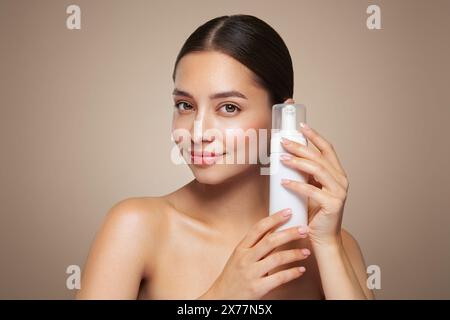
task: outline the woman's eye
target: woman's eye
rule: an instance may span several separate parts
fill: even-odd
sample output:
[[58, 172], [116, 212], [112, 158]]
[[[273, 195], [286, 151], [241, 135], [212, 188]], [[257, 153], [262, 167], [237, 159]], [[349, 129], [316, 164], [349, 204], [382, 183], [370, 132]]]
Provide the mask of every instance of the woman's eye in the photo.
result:
[[187, 112], [191, 110], [192, 108], [192, 106], [186, 102], [180, 101], [182, 102], [175, 103], [175, 105], [174, 106], [182, 112]]
[[225, 104], [218, 110], [223, 110], [223, 112], [227, 115], [232, 115], [241, 110], [236, 106], [232, 104]]

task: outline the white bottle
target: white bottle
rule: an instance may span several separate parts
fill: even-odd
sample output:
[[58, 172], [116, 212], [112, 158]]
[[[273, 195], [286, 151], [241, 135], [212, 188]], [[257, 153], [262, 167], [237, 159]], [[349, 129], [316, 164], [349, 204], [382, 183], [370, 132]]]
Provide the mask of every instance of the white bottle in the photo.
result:
[[278, 227], [277, 230], [283, 230], [290, 227], [297, 226], [306, 226], [308, 222], [308, 201], [307, 197], [294, 192], [281, 184], [282, 178], [303, 182], [307, 182], [307, 174], [296, 169], [290, 168], [281, 161], [280, 156], [282, 153], [289, 154], [281, 143], [281, 136], [307, 146], [307, 140], [299, 130], [299, 126], [300, 122], [306, 123], [306, 107], [301, 104], [275, 104], [272, 109], [271, 153], [270, 154], [270, 195], [269, 214], [274, 214], [279, 211], [286, 208], [291, 208], [292, 212], [291, 218], [284, 224]]

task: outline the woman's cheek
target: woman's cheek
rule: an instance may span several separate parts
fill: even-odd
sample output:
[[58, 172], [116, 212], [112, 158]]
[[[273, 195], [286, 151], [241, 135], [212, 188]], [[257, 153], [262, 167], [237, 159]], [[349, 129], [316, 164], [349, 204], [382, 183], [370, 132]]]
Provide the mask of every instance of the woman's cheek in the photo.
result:
[[[241, 164], [243, 160], [247, 164], [255, 164], [258, 158], [260, 143], [264, 143], [264, 141], [260, 141], [259, 137], [261, 129], [265, 130], [261, 134], [266, 136], [267, 128], [261, 127], [261, 123], [255, 122], [248, 123], [234, 127], [229, 127], [224, 130], [225, 143], [227, 152], [234, 155], [234, 162]], [[267, 149], [263, 144], [262, 149]], [[267, 138], [265, 140], [267, 144]]]
[[172, 123], [171, 136], [172, 141], [174, 142], [180, 151], [182, 151], [184, 156], [187, 155], [188, 151], [191, 147], [191, 133], [188, 126], [187, 125], [182, 123], [182, 121], [173, 121]]

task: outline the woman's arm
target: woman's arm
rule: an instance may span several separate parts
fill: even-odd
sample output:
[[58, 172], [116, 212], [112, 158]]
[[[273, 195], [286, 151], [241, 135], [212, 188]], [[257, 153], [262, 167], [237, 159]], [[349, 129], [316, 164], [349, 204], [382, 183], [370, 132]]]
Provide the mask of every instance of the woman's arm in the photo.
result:
[[144, 222], [145, 218], [138, 198], [131, 198], [122, 201], [112, 207], [108, 213], [102, 226], [97, 234], [92, 246], [84, 269], [82, 273], [81, 289], [77, 293], [76, 299], [137, 299], [140, 284], [145, 268], [145, 250], [149, 242], [149, 231]]
[[365, 282], [365, 265], [357, 242], [347, 233], [342, 230], [341, 225], [349, 187], [348, 177], [339, 160], [334, 146], [316, 131], [303, 123], [301, 130], [310, 143], [306, 145], [284, 139], [282, 142], [284, 149], [291, 154], [280, 156], [284, 164], [309, 175], [308, 182], [283, 179], [282, 184], [288, 189], [308, 198], [308, 234], [317, 260], [324, 293], [327, 299], [362, 299], [373, 298], [373, 294], [367, 290]]
[[373, 292], [367, 286], [366, 281], [367, 279], [366, 268], [363, 256], [357, 241], [345, 230], [341, 228], [341, 238], [334, 243], [328, 243], [314, 246], [314, 251], [318, 264], [322, 285], [326, 299], [375, 299]]

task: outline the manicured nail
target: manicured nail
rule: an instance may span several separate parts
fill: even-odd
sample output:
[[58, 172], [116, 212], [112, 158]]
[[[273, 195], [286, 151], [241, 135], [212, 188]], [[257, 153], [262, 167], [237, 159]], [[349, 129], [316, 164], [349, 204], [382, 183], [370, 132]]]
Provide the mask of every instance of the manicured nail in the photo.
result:
[[287, 217], [291, 215], [292, 213], [292, 211], [289, 207], [288, 209], [284, 209], [282, 215], [285, 217]]
[[281, 156], [280, 154], [280, 159], [283, 160], [288, 160], [292, 159], [292, 156], [289, 154], [282, 154]]
[[306, 123], [302, 122], [300, 122], [300, 126], [306, 130], [310, 130], [310, 128]]
[[310, 254], [310, 250], [306, 249], [302, 249], [302, 252], [304, 256], [309, 256]]
[[301, 273], [305, 272], [306, 268], [305, 270], [305, 267], [302, 266], [298, 268], [300, 272], [303, 272]]
[[285, 145], [289, 145], [291, 142], [291, 141], [283, 137], [281, 139], [281, 143]]
[[282, 185], [286, 185], [290, 183], [292, 181], [288, 179], [282, 179], [281, 182]]

